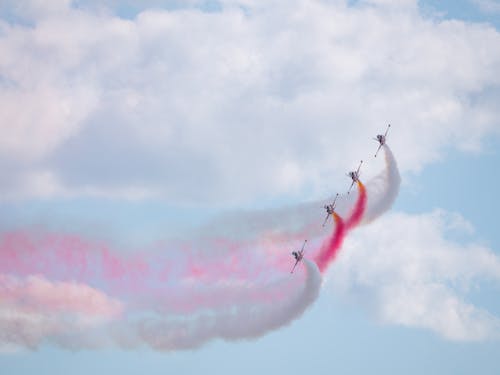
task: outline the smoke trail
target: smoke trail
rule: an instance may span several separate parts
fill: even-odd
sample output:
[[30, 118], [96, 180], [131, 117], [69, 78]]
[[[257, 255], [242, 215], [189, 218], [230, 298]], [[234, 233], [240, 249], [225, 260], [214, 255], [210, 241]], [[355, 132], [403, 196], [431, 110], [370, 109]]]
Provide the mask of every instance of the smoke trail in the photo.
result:
[[395, 158], [391, 150], [387, 144], [383, 144], [383, 148], [385, 156], [386, 169], [381, 173], [370, 181], [369, 189], [370, 193], [370, 199], [368, 202], [366, 212], [363, 219], [363, 225], [371, 222], [390, 209], [398, 195], [401, 179]]
[[[225, 238], [242, 239], [254, 239], [268, 234], [279, 237], [296, 239], [305, 238], [311, 239], [325, 235], [324, 229], [319, 225], [318, 210], [326, 204], [332, 203], [333, 195], [327, 199], [307, 202], [296, 205], [257, 211], [241, 211], [227, 213], [216, 218], [202, 227], [199, 231], [202, 238], [218, 235]], [[398, 194], [400, 182], [400, 177], [396, 161], [388, 145], [386, 143], [383, 147], [385, 155], [385, 170], [365, 183], [366, 193], [369, 197], [361, 224], [371, 222], [381, 215], [391, 207]], [[340, 196], [338, 202], [336, 210], [340, 216], [346, 217], [355, 205], [354, 194]]]
[[367, 200], [366, 188], [359, 179], [357, 182], [358, 190], [358, 196], [354, 207], [349, 217], [346, 221], [346, 226], [348, 230], [352, 229], [360, 223], [362, 219], [365, 212]]
[[164, 318], [144, 320], [137, 323], [137, 334], [141, 340], [145, 342], [153, 348], [159, 350], [185, 349], [198, 347], [210, 339], [219, 338], [232, 341], [236, 340], [256, 338], [270, 331], [285, 326], [301, 316], [304, 312], [317, 298], [321, 284], [321, 277], [316, 265], [307, 259], [303, 259], [306, 270], [306, 279], [301, 282], [302, 286], [296, 287], [296, 294], [280, 300], [271, 301], [263, 305], [249, 305], [238, 307], [215, 313], [211, 312], [200, 315], [192, 319], [172, 319]]
[[322, 246], [319, 253], [315, 258], [315, 262], [316, 262], [321, 273], [325, 272], [329, 264], [335, 259], [336, 255], [342, 244], [343, 240], [345, 236], [345, 225], [341, 217], [334, 211], [333, 215], [335, 226], [335, 230], [333, 234], [327, 240]]
[[[315, 202], [280, 211], [277, 219], [286, 221], [288, 213], [293, 212], [292, 226], [285, 231], [270, 226], [263, 233], [257, 228], [268, 221], [254, 220], [257, 237], [218, 240], [201, 236], [193, 243], [170, 243], [162, 253], [143, 251], [137, 254], [119, 255], [101, 244], [92, 244], [77, 236], [65, 235], [49, 235], [37, 236], [19, 232], [0, 235], [0, 348], [18, 345], [34, 348], [43, 342], [51, 341], [68, 348], [93, 347], [112, 344], [127, 347], [146, 345], [163, 351], [197, 347], [212, 339], [236, 340], [257, 337], [287, 324], [299, 317], [317, 297], [321, 283], [321, 276], [336, 257], [347, 233], [358, 225], [372, 221], [391, 206], [398, 192], [400, 179], [395, 160], [388, 146], [384, 146], [386, 170], [365, 186], [359, 180], [356, 202], [353, 194], [339, 201], [338, 211], [333, 214], [335, 228], [319, 249], [311, 249], [317, 266], [304, 258], [305, 271], [289, 276], [290, 258], [283, 246], [300, 237], [325, 235], [320, 228], [319, 202]], [[349, 213], [345, 222], [340, 216]]]
[[[258, 301], [264, 298], [273, 299], [274, 289], [259, 290], [262, 285], [281, 275], [285, 275], [290, 263], [289, 253], [280, 246], [269, 242], [241, 244], [218, 241], [205, 241], [203, 252], [184, 244], [170, 244], [162, 247], [162, 252], [155, 252], [144, 250], [134, 254], [119, 254], [100, 244], [94, 244], [72, 235], [50, 235], [38, 236], [21, 233], [8, 233], [0, 237], [0, 274], [12, 274], [22, 278], [32, 275], [43, 275], [53, 281], [72, 281], [105, 288], [107, 292], [136, 305], [147, 304], [154, 299], [156, 308], [161, 308], [168, 312], [187, 313], [208, 307], [213, 307], [216, 302], [222, 305], [232, 302], [245, 301]], [[163, 296], [169, 297], [166, 301]]]
[[[306, 261], [306, 273], [289, 274], [290, 257], [282, 248], [264, 243], [236, 244], [219, 241], [206, 244], [207, 252], [197, 252], [185, 245], [177, 250], [171, 250], [167, 255], [143, 252], [138, 255], [118, 255], [102, 245], [89, 243], [75, 236], [60, 236], [56, 235], [36, 236], [19, 233], [11, 233], [0, 237], [0, 346], [19, 345], [34, 348], [47, 340], [72, 349], [101, 346], [103, 342], [123, 346], [133, 341], [138, 346], [142, 342], [157, 348], [179, 349], [198, 346], [212, 338], [235, 339], [256, 337], [287, 324], [298, 317], [317, 296], [321, 282], [317, 267]], [[151, 333], [156, 331], [165, 333], [163, 338]], [[168, 332], [159, 329], [168, 326]], [[143, 316], [154, 316], [150, 320]]]
[[365, 211], [367, 199], [366, 189], [359, 179], [357, 183], [358, 189], [358, 195], [354, 206], [346, 222], [344, 222], [340, 216], [335, 212], [333, 213], [335, 228], [335, 230], [331, 236], [324, 242], [315, 258], [316, 263], [317, 263], [321, 273], [324, 273], [327, 269], [330, 263], [335, 260], [335, 258], [342, 245], [345, 236], [347, 232], [359, 224]]

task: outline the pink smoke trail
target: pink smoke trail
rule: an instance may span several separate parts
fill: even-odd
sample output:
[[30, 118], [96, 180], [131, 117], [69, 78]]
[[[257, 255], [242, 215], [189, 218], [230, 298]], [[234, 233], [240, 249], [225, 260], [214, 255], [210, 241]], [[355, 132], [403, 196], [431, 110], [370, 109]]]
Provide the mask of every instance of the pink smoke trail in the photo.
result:
[[333, 215], [335, 226], [335, 230], [332, 235], [328, 238], [326, 242], [322, 244], [319, 254], [315, 257], [315, 261], [321, 273], [324, 273], [329, 265], [335, 258], [341, 246], [345, 236], [345, 225], [341, 217], [334, 211]]
[[[33, 348], [48, 339], [66, 347], [97, 346], [80, 324], [84, 321], [96, 321], [95, 316], [99, 314], [106, 318], [102, 330], [113, 329], [113, 336], [97, 334], [96, 329], [91, 332], [102, 340], [124, 347], [130, 337], [136, 344], [146, 343], [152, 347], [178, 349], [197, 346], [213, 338], [241, 339], [256, 337], [286, 324], [300, 316], [315, 299], [319, 292], [321, 277], [316, 267], [306, 266], [306, 274], [289, 275], [290, 258], [283, 248], [273, 248], [259, 243], [237, 244], [226, 241], [207, 241], [203, 253], [179, 243], [178, 248], [162, 254], [147, 252], [125, 255], [114, 252], [101, 244], [94, 244], [72, 235], [32, 235], [20, 232], [0, 235], [0, 326], [4, 332], [0, 337], [0, 344], [14, 344]], [[150, 335], [145, 327], [162, 325], [166, 322], [179, 341], [172, 339], [168, 345], [155, 345], [156, 341], [164, 342], [173, 336], [169, 333], [163, 338]], [[210, 322], [210, 330], [199, 329], [199, 325]], [[246, 320], [245, 330], [237, 323]], [[85, 295], [91, 296], [92, 302], [84, 299]], [[155, 318], [138, 318], [145, 315]]]
[[[205, 251], [201, 252], [185, 244], [175, 244], [165, 245], [168, 250], [161, 253], [148, 251], [130, 254], [119, 253], [101, 244], [91, 242], [74, 235], [59, 235], [55, 234], [37, 235], [20, 232], [13, 232], [0, 235], [0, 273], [25, 277], [36, 274], [44, 275], [52, 280], [63, 281], [72, 280], [84, 283], [104, 284], [114, 294], [134, 294], [154, 291], [171, 293], [170, 287], [176, 283], [188, 286], [197, 280], [204, 286], [230, 281], [235, 284], [245, 282], [248, 286], [266, 278], [266, 270], [278, 271], [287, 269], [289, 264], [288, 253], [278, 246], [270, 249], [270, 244], [248, 243], [235, 244], [218, 240], [204, 242]], [[181, 289], [175, 284], [176, 290]]]
[[341, 217], [334, 213], [335, 230], [333, 234], [324, 242], [315, 258], [321, 273], [324, 274], [329, 266], [335, 259], [342, 245], [344, 239], [348, 232], [364, 222], [368, 222], [374, 219], [390, 208], [398, 192], [400, 182], [400, 178], [396, 162], [392, 153], [388, 146], [384, 144], [387, 170], [370, 182], [371, 186], [378, 186], [383, 185], [382, 193], [378, 194], [378, 199], [374, 204], [370, 205], [369, 218], [364, 217], [367, 212], [367, 192], [365, 186], [361, 181], [357, 180], [358, 192], [358, 196], [355, 204], [347, 220], [343, 221]]
[[315, 260], [322, 274], [326, 271], [328, 267], [335, 259], [341, 247], [346, 234], [361, 222], [361, 220], [365, 211], [367, 199], [366, 190], [361, 181], [357, 181], [358, 189], [358, 196], [354, 207], [349, 217], [345, 223], [340, 216], [335, 212], [333, 214], [335, 229], [334, 231], [321, 246], [320, 251], [316, 256]]
[[[0, 347], [11, 344], [34, 348], [47, 340], [72, 348], [100, 346], [104, 343], [126, 347], [147, 345], [160, 350], [171, 350], [197, 347], [214, 338], [233, 340], [257, 337], [297, 319], [317, 297], [321, 284], [321, 276], [337, 256], [347, 233], [359, 225], [373, 220], [389, 208], [397, 195], [400, 179], [395, 159], [385, 144], [386, 170], [368, 183], [369, 203], [365, 186], [359, 180], [356, 202], [343, 202], [339, 207], [341, 214], [350, 210], [347, 220], [334, 213], [334, 229], [313, 257], [318, 266], [304, 258], [305, 271], [289, 276], [290, 257], [283, 247], [286, 241], [323, 235], [317, 226], [317, 201], [292, 208], [258, 214], [259, 220], [250, 221], [264, 226], [249, 230], [247, 218], [243, 227], [248, 236], [223, 236], [226, 240], [214, 240], [213, 235], [197, 237], [195, 246], [182, 243], [164, 245], [163, 253], [145, 252], [126, 254], [113, 251], [103, 244], [93, 243], [74, 235], [39, 235], [17, 232], [0, 235]], [[233, 228], [224, 221], [224, 228], [233, 234]]]

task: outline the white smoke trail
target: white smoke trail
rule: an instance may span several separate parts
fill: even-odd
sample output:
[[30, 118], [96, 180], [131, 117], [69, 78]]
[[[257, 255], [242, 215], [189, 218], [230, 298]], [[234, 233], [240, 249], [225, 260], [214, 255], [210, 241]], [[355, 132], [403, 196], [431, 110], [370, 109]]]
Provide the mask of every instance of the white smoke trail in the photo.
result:
[[[230, 308], [226, 311], [210, 312], [191, 318], [180, 318], [156, 317], [139, 321], [136, 325], [137, 340], [144, 342], [156, 350], [174, 350], [195, 348], [212, 339], [219, 338], [232, 341], [237, 340], [257, 338], [268, 332], [290, 324], [294, 320], [300, 317], [304, 312], [317, 298], [321, 285], [321, 276], [315, 263], [304, 258], [306, 275], [303, 285], [297, 291], [296, 295], [276, 301], [270, 301], [266, 304], [240, 306]], [[130, 345], [130, 341], [119, 342], [120, 345]], [[299, 273], [289, 277], [298, 277]], [[128, 335], [121, 335], [122, 338]]]
[[[161, 259], [150, 265], [142, 258], [121, 259], [101, 249], [102, 272], [101, 279], [103, 292], [87, 286], [85, 278], [74, 284], [62, 283], [52, 284], [41, 279], [28, 279], [27, 283], [13, 284], [6, 279], [0, 279], [0, 298], [0, 332], [0, 347], [21, 346], [36, 348], [41, 342], [51, 341], [61, 346], [75, 349], [116, 345], [126, 348], [147, 345], [158, 350], [177, 350], [197, 347], [213, 339], [238, 340], [255, 338], [286, 325], [301, 316], [317, 297], [321, 284], [321, 275], [315, 263], [304, 259], [305, 271], [292, 275], [284, 274], [287, 260], [281, 257], [282, 241], [294, 242], [298, 237], [311, 239], [328, 234], [328, 229], [321, 227], [324, 201], [315, 201], [291, 207], [227, 217], [207, 228], [209, 242], [202, 234], [199, 248], [210, 249], [207, 253], [191, 254], [186, 244], [175, 268], [164, 267], [169, 262]], [[362, 223], [368, 223], [376, 219], [391, 207], [397, 196], [401, 180], [395, 159], [388, 145], [384, 145], [386, 168], [366, 184], [368, 202]], [[24, 272], [41, 263], [50, 278], [50, 252], [38, 250], [36, 243], [25, 250], [26, 264], [22, 263], [18, 250], [32, 243], [21, 234], [17, 234], [13, 240], [4, 242], [4, 255], [9, 272], [19, 269]], [[71, 270], [81, 263], [87, 264], [87, 257], [94, 253], [79, 240], [66, 241], [59, 241], [62, 248], [51, 246], [54, 255], [61, 263], [54, 264], [54, 270], [64, 272], [64, 265]], [[342, 196], [336, 210], [341, 215], [348, 214], [357, 198], [355, 189], [349, 196]], [[68, 298], [66, 290], [86, 290], [96, 304], [81, 303], [81, 298]], [[32, 296], [34, 311], [28, 309], [26, 296]], [[114, 316], [126, 305], [124, 316]], [[131, 272], [130, 279], [121, 279], [126, 272]], [[76, 244], [79, 250], [73, 252], [70, 247]], [[48, 301], [39, 296], [52, 296]], [[226, 239], [221, 244], [218, 235]], [[250, 240], [241, 242], [246, 235]], [[59, 314], [52, 313], [55, 306]], [[50, 307], [50, 311], [45, 311], [46, 305]], [[230, 241], [235, 236], [239, 241]]]
[[[69, 241], [65, 236], [48, 235], [49, 240], [31, 241], [29, 235], [19, 234], [3, 242], [0, 254], [10, 272], [20, 272], [17, 276], [0, 275], [0, 349], [13, 347], [34, 349], [47, 342], [71, 349], [111, 347], [134, 347], [148, 345], [154, 348], [175, 350], [196, 347], [213, 338], [232, 340], [256, 337], [287, 324], [301, 315], [317, 297], [321, 281], [316, 265], [308, 261], [298, 267], [295, 275], [289, 275], [290, 259], [283, 251], [283, 247], [264, 242], [251, 244], [249, 248], [236, 244], [230, 244], [220, 253], [217, 244], [205, 243], [212, 251], [210, 255], [191, 249], [174, 247], [168, 260], [145, 252], [141, 256], [121, 257], [109, 250], [96, 252], [81, 239]], [[76, 269], [79, 263], [92, 264], [92, 273], [83, 273], [78, 281], [65, 281], [66, 269]], [[136, 270], [141, 270], [140, 279], [135, 278]], [[40, 269], [35, 267], [40, 264], [45, 266]], [[78, 251], [70, 252], [77, 245]]]
[[[282, 293], [274, 298], [258, 302], [228, 302], [227, 306], [211, 307], [189, 314], [179, 314], [172, 312], [146, 310], [127, 312], [122, 316], [115, 316], [115, 301], [110, 312], [98, 310], [100, 314], [97, 318], [91, 304], [87, 307], [68, 305], [64, 299], [64, 310], [59, 313], [41, 312], [32, 305], [28, 311], [26, 306], [17, 306], [12, 310], [0, 309], [0, 350], [13, 346], [17, 351], [24, 348], [35, 349], [44, 342], [50, 342], [64, 348], [75, 350], [82, 349], [93, 349], [117, 346], [128, 349], [136, 348], [146, 345], [156, 350], [170, 351], [196, 348], [216, 338], [232, 341], [257, 338], [269, 332], [287, 325], [299, 318], [312, 303], [317, 299], [321, 285], [321, 276], [315, 262], [304, 259], [304, 268], [299, 266], [293, 276], [287, 273], [268, 285], [255, 286], [255, 293], [264, 293], [268, 288], [276, 289], [281, 287]], [[103, 313], [107, 314], [104, 319], [100, 318]]]
[[397, 163], [391, 150], [387, 144], [384, 144], [383, 148], [385, 156], [386, 165], [386, 169], [381, 173], [369, 181], [367, 185], [368, 196], [367, 207], [363, 217], [362, 223], [366, 224], [371, 222], [380, 216], [391, 208], [398, 194], [400, 186], [401, 179], [397, 165]]
[[[321, 226], [325, 214], [323, 206], [332, 202], [334, 197], [332, 196], [325, 200], [318, 200], [297, 205], [259, 211], [246, 211], [234, 213], [230, 213], [215, 219], [207, 225], [200, 229], [201, 237], [219, 235], [224, 238], [250, 239], [262, 237], [267, 234], [282, 236], [289, 239], [306, 238], [313, 239], [327, 234], [326, 229]], [[386, 166], [384, 170], [364, 184], [367, 192], [367, 208], [362, 223], [369, 223], [378, 217], [390, 208], [397, 197], [401, 180], [394, 155], [386, 143], [383, 147], [385, 155]], [[345, 217], [355, 204], [357, 197], [357, 189], [352, 189], [352, 193], [339, 196], [337, 202], [336, 211], [340, 216]]]

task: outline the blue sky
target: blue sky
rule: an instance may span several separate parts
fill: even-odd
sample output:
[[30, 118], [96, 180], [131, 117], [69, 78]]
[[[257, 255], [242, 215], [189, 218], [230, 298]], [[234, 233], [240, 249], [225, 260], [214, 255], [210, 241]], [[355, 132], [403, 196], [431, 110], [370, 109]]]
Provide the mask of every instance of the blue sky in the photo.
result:
[[[62, 0], [49, 7], [36, 0], [7, 1], [0, 9], [0, 112], [9, 122], [0, 126], [0, 167], [5, 177], [0, 185], [0, 230], [31, 229], [76, 233], [87, 238], [106, 241], [123, 249], [138, 248], [166, 238], [187, 237], [203, 224], [222, 213], [289, 205], [322, 198], [347, 187], [345, 172], [364, 157], [363, 177], [368, 178], [383, 168], [383, 163], [370, 157], [377, 145], [370, 139], [390, 121], [394, 125], [388, 138], [402, 173], [401, 189], [393, 210], [375, 222], [351, 233], [337, 262], [330, 268], [318, 300], [296, 322], [255, 340], [238, 342], [212, 341], [198, 350], [166, 352], [109, 348], [72, 351], [44, 341], [37, 349], [0, 354], [0, 370], [10, 374], [164, 373], [254, 373], [258, 372], [319, 373], [497, 374], [500, 370], [500, 312], [499, 293], [500, 235], [497, 230], [499, 141], [500, 1], [432, 1], [274, 1], [267, 3], [231, 0], [216, 2], [150, 0], [145, 2], [81, 1], [73, 8]], [[415, 265], [414, 274], [404, 275], [397, 271]], [[393, 287], [404, 286], [397, 294]]]
[[[498, 28], [500, 21], [498, 15], [498, 2], [493, 1], [489, 2], [474, 1], [464, 0], [450, 1], [444, 0], [446, 1], [421, 1], [420, 4], [424, 9], [429, 8], [437, 10], [441, 12], [444, 18], [452, 19], [456, 19], [474, 22], [483, 22], [492, 24]], [[496, 11], [488, 11], [488, 7], [496, 9]]]

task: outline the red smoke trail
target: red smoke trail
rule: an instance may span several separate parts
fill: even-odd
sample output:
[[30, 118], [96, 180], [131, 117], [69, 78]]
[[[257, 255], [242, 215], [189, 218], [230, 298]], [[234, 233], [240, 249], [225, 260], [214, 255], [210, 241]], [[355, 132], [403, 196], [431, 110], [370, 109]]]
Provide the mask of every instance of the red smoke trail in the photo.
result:
[[346, 230], [350, 230], [359, 224], [362, 218], [366, 208], [367, 198], [365, 186], [358, 179], [357, 183], [358, 187], [358, 198], [355, 206], [349, 218], [346, 222]]
[[328, 241], [323, 244], [320, 252], [317, 256], [315, 260], [321, 273], [324, 273], [328, 266], [335, 258], [342, 244], [343, 240], [345, 236], [345, 227], [344, 223], [342, 219], [338, 214], [334, 212], [333, 216], [335, 224], [335, 230], [333, 234], [329, 237]]
[[325, 272], [331, 262], [334, 261], [341, 247], [346, 234], [350, 230], [360, 223], [366, 208], [367, 197], [364, 185], [358, 180], [358, 197], [354, 209], [345, 224], [341, 217], [334, 212], [333, 214], [335, 225], [335, 231], [322, 246], [320, 251], [315, 260], [321, 273]]

